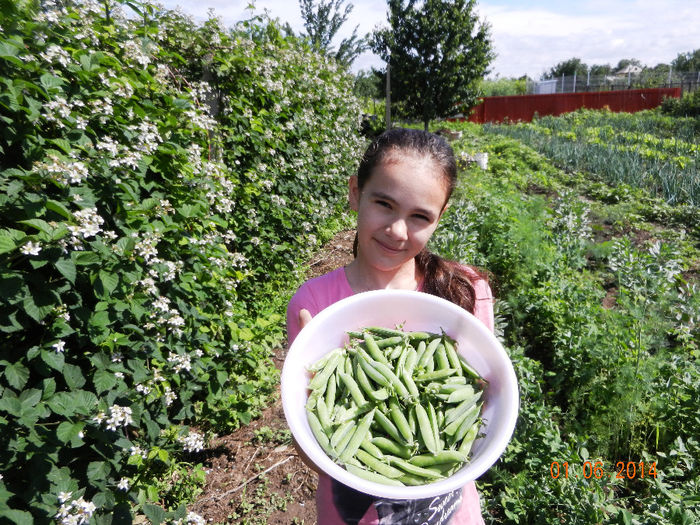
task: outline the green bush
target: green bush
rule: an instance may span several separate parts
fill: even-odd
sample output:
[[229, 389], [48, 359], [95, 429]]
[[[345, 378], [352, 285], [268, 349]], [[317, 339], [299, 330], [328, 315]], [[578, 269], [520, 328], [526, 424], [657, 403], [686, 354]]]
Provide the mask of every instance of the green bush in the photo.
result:
[[[183, 461], [195, 461], [209, 433], [234, 429], [258, 414], [274, 389], [277, 376], [269, 350], [283, 338], [282, 317], [287, 296], [300, 277], [299, 267], [340, 217], [345, 180], [357, 157], [359, 110], [351, 95], [352, 79], [331, 62], [315, 54], [265, 19], [249, 20], [229, 32], [214, 18], [199, 26], [183, 16], [140, 2], [36, 2], [2, 3], [0, 47], [0, 261], [0, 433], [6, 438], [0, 452], [0, 517], [19, 522], [69, 521], [79, 514], [100, 523], [123, 519], [137, 510], [158, 523], [165, 513], [191, 498], [202, 481], [202, 470]], [[188, 481], [173, 485], [161, 481], [175, 471]]]
[[686, 93], [680, 98], [674, 98], [668, 97], [663, 100], [661, 107], [661, 111], [665, 114], [678, 117], [700, 117], [700, 90], [696, 90], [690, 93]]

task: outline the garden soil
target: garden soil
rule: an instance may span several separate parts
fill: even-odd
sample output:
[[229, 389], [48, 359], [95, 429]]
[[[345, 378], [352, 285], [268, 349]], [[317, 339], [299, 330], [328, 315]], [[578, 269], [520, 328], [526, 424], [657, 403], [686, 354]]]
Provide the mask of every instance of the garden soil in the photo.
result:
[[[278, 387], [277, 395], [274, 402], [264, 411], [261, 417], [233, 433], [215, 438], [206, 453], [205, 467], [207, 471], [206, 483], [195, 503], [187, 508], [201, 515], [208, 523], [284, 524], [311, 525], [316, 524], [315, 494], [317, 482], [317, 475], [301, 461], [294, 448], [284, 437], [287, 429]], [[339, 233], [322, 248], [310, 262], [308, 278], [323, 274], [346, 264], [352, 260], [352, 247], [355, 231], [345, 231]], [[275, 349], [274, 360], [277, 367], [281, 369], [287, 350], [285, 344], [280, 348]]]

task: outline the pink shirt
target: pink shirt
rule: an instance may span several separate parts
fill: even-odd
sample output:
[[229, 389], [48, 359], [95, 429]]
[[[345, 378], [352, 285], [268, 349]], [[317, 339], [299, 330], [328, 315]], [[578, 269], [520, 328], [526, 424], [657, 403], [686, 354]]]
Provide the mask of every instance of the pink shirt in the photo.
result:
[[[289, 302], [287, 310], [287, 328], [289, 345], [293, 342], [300, 330], [299, 321], [299, 310], [306, 309], [313, 316], [332, 304], [353, 294], [343, 267], [310, 280], [303, 284]], [[436, 523], [447, 523], [451, 525], [483, 525], [479, 497], [476, 491], [475, 484], [472, 482], [463, 487], [461, 505], [459, 501], [452, 503], [459, 506], [449, 522], [439, 522], [439, 514], [443, 509], [436, 507]], [[346, 525], [334, 503], [331, 479], [322, 473], [319, 478], [316, 500], [318, 525]], [[464, 268], [473, 275], [476, 299], [474, 315], [493, 331], [493, 297], [488, 283], [467, 267]], [[357, 523], [361, 525], [379, 525], [401, 522], [386, 518], [380, 518], [376, 506], [372, 504]]]

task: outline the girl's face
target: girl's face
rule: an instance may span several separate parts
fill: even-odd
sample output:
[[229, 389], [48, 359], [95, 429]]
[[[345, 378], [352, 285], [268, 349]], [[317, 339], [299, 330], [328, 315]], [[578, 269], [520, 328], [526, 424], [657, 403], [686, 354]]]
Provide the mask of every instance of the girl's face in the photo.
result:
[[349, 197], [351, 208], [358, 212], [358, 256], [380, 271], [390, 271], [413, 259], [424, 247], [435, 230], [439, 220], [446, 207], [447, 189], [439, 166], [428, 157], [399, 154], [375, 167], [361, 191], [356, 176], [351, 177]]

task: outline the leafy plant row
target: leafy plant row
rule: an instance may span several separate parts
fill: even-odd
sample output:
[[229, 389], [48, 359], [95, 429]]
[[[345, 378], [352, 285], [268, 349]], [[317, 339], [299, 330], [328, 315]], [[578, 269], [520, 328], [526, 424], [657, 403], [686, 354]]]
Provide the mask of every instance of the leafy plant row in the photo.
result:
[[270, 349], [283, 338], [281, 320], [287, 294], [299, 279], [298, 268], [341, 215], [341, 195], [359, 145], [357, 105], [349, 94], [352, 81], [336, 65], [283, 34], [275, 24], [257, 17], [227, 31], [215, 17], [200, 25], [181, 15], [144, 2], [31, 2], [3, 3], [0, 43], [0, 360], [0, 517], [18, 522], [104, 523], [130, 521], [134, 513], [145, 513], [154, 524], [172, 516], [190, 522], [183, 505], [204, 478], [196, 457], [210, 433], [233, 429], [248, 422], [264, 406], [277, 380]]
[[[478, 485], [486, 499], [485, 515], [494, 523], [695, 523], [700, 517], [697, 465], [700, 449], [696, 431], [700, 409], [695, 393], [700, 386], [700, 331], [697, 313], [700, 309], [700, 292], [691, 268], [696, 257], [688, 258], [680, 236], [657, 237], [634, 234], [633, 228], [610, 238], [597, 236], [600, 226], [592, 220], [591, 206], [596, 205], [598, 214], [605, 205], [581, 198], [581, 179], [558, 170], [545, 158], [517, 141], [484, 133], [472, 125], [461, 125], [466, 135], [455, 147], [467, 153], [489, 152], [489, 171], [471, 168], [465, 173], [457, 196], [439, 229], [434, 247], [445, 255], [489, 269], [496, 297], [496, 333], [502, 337], [516, 368], [521, 394], [520, 414], [513, 438], [502, 458]], [[616, 476], [616, 464], [655, 462], [656, 476]], [[564, 475], [564, 461], [568, 466], [568, 476]]]
[[[638, 124], [622, 126], [623, 118], [603, 110], [597, 118], [588, 118], [595, 111], [585, 110], [581, 119], [574, 117], [547, 117], [528, 123], [509, 125], [488, 125], [484, 128], [490, 132], [517, 138], [530, 145], [566, 169], [592, 172], [614, 184], [626, 184], [645, 188], [655, 195], [661, 196], [671, 204], [685, 203], [696, 207], [700, 202], [700, 180], [697, 175], [699, 154], [697, 135], [685, 141], [639, 131], [643, 122], [649, 122], [648, 129], [659, 131], [658, 117], [627, 114], [623, 117]], [[610, 115], [610, 120], [606, 123], [603, 117]], [[679, 126], [670, 129], [686, 129]]]

